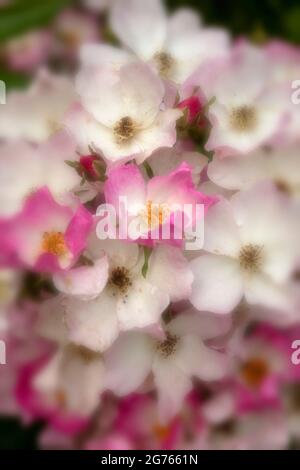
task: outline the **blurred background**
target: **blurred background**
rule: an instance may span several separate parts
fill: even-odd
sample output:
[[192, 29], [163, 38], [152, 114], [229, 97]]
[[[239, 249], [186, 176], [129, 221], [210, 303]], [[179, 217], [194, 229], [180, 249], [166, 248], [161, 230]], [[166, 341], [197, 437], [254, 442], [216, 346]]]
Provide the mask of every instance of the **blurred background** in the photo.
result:
[[[45, 31], [53, 33], [57, 40], [55, 53], [51, 53], [49, 61], [54, 70], [66, 67], [64, 59], [66, 52], [76, 60], [76, 48], [80, 41], [74, 32], [76, 28], [76, 16], [69, 15], [70, 11], [91, 15], [91, 10], [86, 6], [89, 3], [97, 6], [97, 0], [89, 2], [81, 2], [73, 0], [0, 0], [0, 79], [6, 83], [8, 89], [12, 89], [26, 87], [30, 82], [33, 72], [33, 68], [27, 69], [26, 64], [22, 64], [22, 51], [30, 46], [30, 41], [41, 41], [37, 36], [29, 35], [27, 42], [22, 39], [29, 33]], [[207, 25], [220, 25], [230, 30], [234, 36], [242, 35], [251, 38], [253, 42], [261, 43], [270, 38], [281, 38], [293, 43], [300, 43], [300, 4], [298, 0], [172, 0], [167, 0], [166, 4], [170, 10], [184, 6], [189, 6], [199, 11]], [[32, 426], [24, 428], [17, 419], [3, 418], [0, 421], [0, 449], [36, 448], [36, 438], [42, 427], [42, 423], [36, 423]], [[105, 10], [97, 10], [94, 16], [97, 20], [95, 34], [104, 37], [112, 33], [106, 28], [105, 17]], [[104, 0], [98, 0], [99, 5], [104, 4]], [[88, 34], [83, 28], [82, 34]], [[67, 66], [72, 66], [72, 59]], [[47, 48], [47, 40], [44, 47]], [[64, 54], [60, 53], [64, 48]]]

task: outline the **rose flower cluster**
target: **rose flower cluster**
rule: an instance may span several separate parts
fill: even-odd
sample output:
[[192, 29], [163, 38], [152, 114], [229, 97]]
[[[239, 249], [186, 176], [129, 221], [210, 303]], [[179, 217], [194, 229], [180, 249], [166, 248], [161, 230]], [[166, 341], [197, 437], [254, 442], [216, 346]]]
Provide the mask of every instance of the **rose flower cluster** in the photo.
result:
[[[300, 77], [300, 48], [274, 39], [258, 46], [243, 38], [232, 38], [227, 30], [203, 25], [199, 15], [185, 7], [169, 14], [160, 0], [112, 0], [108, 2], [85, 1], [80, 9], [65, 9], [50, 27], [28, 33], [5, 43], [4, 58], [12, 69], [28, 73], [32, 79], [27, 89], [9, 90], [0, 111], [0, 337], [6, 345], [6, 364], [0, 366], [0, 415], [18, 416], [24, 423], [43, 422], [38, 444], [41, 448], [92, 449], [278, 449], [300, 445], [300, 352], [300, 274], [300, 106], [292, 101], [292, 82]], [[121, 225], [133, 229], [120, 236]]]

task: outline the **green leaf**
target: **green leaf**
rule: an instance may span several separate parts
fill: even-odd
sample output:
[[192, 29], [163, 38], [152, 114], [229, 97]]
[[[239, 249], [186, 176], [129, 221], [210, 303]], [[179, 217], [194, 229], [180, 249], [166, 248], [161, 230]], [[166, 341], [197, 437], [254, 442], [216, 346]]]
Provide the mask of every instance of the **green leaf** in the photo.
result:
[[67, 5], [73, 2], [75, 0], [49, 0], [45, 1], [37, 0], [28, 0], [26, 1], [18, 1], [6, 7], [1, 8], [0, 21], [0, 40], [5, 41], [19, 34], [25, 33], [30, 30], [45, 26], [52, 20], [57, 13]]
[[143, 164], [144, 167], [148, 177], [149, 177], [149, 179], [153, 178], [154, 176], [153, 170], [152, 169], [150, 165], [146, 160]]
[[0, 68], [0, 80], [2, 80], [5, 84], [7, 90], [12, 89], [19, 88], [23, 88], [27, 86], [30, 81], [30, 77], [24, 74], [20, 73], [13, 72], [5, 69]]
[[144, 247], [144, 263], [142, 269], [142, 274], [145, 279], [148, 271], [149, 265], [149, 259], [150, 257], [152, 252], [152, 248], [146, 247]]

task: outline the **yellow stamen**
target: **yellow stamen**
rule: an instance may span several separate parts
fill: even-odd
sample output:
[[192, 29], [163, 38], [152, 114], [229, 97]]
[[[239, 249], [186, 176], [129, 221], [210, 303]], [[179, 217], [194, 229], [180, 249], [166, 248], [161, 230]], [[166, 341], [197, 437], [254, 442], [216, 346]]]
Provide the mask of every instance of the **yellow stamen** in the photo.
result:
[[63, 233], [54, 231], [52, 232], [46, 232], [43, 234], [42, 247], [42, 252], [52, 254], [59, 257], [65, 255], [67, 252], [67, 247], [65, 241], [65, 239]]

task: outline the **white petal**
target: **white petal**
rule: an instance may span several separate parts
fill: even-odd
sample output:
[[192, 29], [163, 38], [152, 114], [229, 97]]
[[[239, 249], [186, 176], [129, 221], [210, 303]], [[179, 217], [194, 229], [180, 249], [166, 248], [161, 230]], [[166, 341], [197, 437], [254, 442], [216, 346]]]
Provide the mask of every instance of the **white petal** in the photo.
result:
[[176, 361], [179, 367], [188, 375], [197, 377], [202, 380], [211, 381], [220, 380], [226, 373], [227, 365], [226, 356], [206, 346], [194, 335], [188, 335], [181, 338], [180, 343], [180, 349], [179, 349]]
[[86, 416], [96, 409], [100, 402], [100, 395], [104, 386], [104, 369], [103, 362], [100, 356], [87, 361], [84, 357], [80, 356], [80, 352], [76, 353], [76, 349], [67, 347], [60, 350], [41, 371], [36, 377], [34, 384], [36, 388], [47, 396], [52, 395], [55, 401], [55, 394], [58, 390], [63, 393], [66, 401], [66, 406], [69, 411], [75, 412], [80, 416]]
[[161, 245], [153, 251], [149, 263], [149, 270], [147, 276], [148, 281], [169, 295], [171, 301], [177, 301], [187, 299], [191, 292], [191, 287], [193, 280], [193, 275], [186, 259], [180, 249], [171, 246]]
[[135, 328], [142, 328], [158, 322], [162, 313], [169, 304], [169, 297], [167, 293], [159, 289], [141, 276], [133, 280], [133, 283], [128, 293], [117, 301], [117, 314], [121, 330], [127, 330]]
[[172, 38], [167, 43], [166, 48], [169, 53], [175, 60], [175, 64], [170, 74], [172, 79], [177, 83], [182, 83], [189, 78], [192, 74], [199, 66], [203, 66], [207, 61], [224, 56], [229, 52], [229, 37], [228, 33], [220, 29], [208, 29], [208, 28], [201, 31], [193, 30], [188, 34], [180, 34]]
[[298, 251], [296, 237], [299, 237], [298, 232], [296, 219], [292, 206], [287, 199], [280, 194], [272, 184], [268, 182], [264, 182], [256, 185], [252, 189], [235, 194], [230, 201], [233, 208], [236, 220], [240, 227], [240, 232], [243, 245], [251, 244], [262, 246], [262, 271], [269, 275], [277, 282], [281, 282], [287, 279], [295, 265]]
[[131, 332], [122, 334], [109, 350], [105, 354], [106, 375], [105, 382], [107, 388], [111, 390], [116, 394], [120, 396], [126, 395], [134, 391], [144, 382], [151, 370], [153, 358], [153, 342], [150, 337], [142, 333]]
[[288, 311], [293, 308], [293, 298], [291, 298], [289, 291], [282, 285], [274, 283], [272, 280], [265, 275], [261, 274], [257, 274], [249, 278], [245, 283], [245, 297], [247, 301], [251, 304], [257, 305], [261, 305], [268, 308], [272, 308], [277, 310]]
[[154, 361], [153, 366], [154, 379], [158, 394], [158, 399], [159, 415], [162, 422], [168, 422], [181, 408], [185, 397], [192, 387], [192, 384], [190, 379], [177, 365], [173, 358], [167, 359], [162, 358], [157, 354]]
[[77, 160], [78, 157], [76, 153], [76, 143], [74, 139], [71, 139], [70, 135], [65, 132], [60, 132], [56, 134], [43, 145], [41, 145], [38, 149], [40, 156], [40, 164], [43, 170], [43, 182], [41, 181], [40, 185], [46, 184], [53, 195], [57, 198], [65, 197], [66, 193], [74, 189], [81, 182], [81, 178], [73, 168], [66, 164], [66, 160]]
[[116, 312], [116, 303], [114, 298], [105, 291], [95, 300], [86, 302], [70, 298], [65, 298], [65, 319], [69, 334], [69, 340], [79, 345], [82, 345], [90, 349], [101, 352], [107, 349], [114, 341], [117, 337], [119, 332], [118, 322]]
[[95, 235], [89, 240], [88, 252], [92, 259], [96, 259], [103, 256], [103, 252], [108, 257], [110, 264], [114, 267], [125, 267], [128, 269], [135, 267], [138, 261], [139, 257], [139, 249], [137, 245], [132, 243], [125, 242], [117, 240], [99, 240]]
[[77, 80], [77, 87], [83, 99], [84, 106], [93, 116], [98, 122], [107, 127], [113, 127], [118, 123], [120, 119], [129, 116], [134, 122], [138, 126], [142, 127], [150, 125], [154, 120], [159, 110], [165, 92], [163, 83], [147, 64], [136, 62], [123, 66], [118, 72], [110, 69], [95, 69], [92, 75], [89, 69], [83, 69]]
[[63, 389], [67, 395], [68, 405], [70, 409], [81, 415], [90, 415], [100, 404], [101, 394], [104, 389], [104, 373], [105, 375], [103, 361], [100, 355], [91, 358], [80, 355], [80, 350], [77, 354], [73, 352], [72, 349], [66, 351], [61, 366], [61, 380]]
[[233, 257], [237, 257], [241, 246], [238, 227], [234, 218], [234, 215], [229, 202], [223, 199], [208, 210], [204, 223], [204, 248], [205, 250], [215, 254], [219, 254]]
[[208, 176], [214, 183], [222, 187], [233, 190], [247, 189], [260, 179], [262, 179], [268, 175], [266, 175], [264, 159], [262, 154], [252, 154], [243, 158], [239, 157], [215, 158], [213, 160], [208, 167]]
[[82, 67], [93, 66], [109, 66], [115, 69], [119, 69], [120, 67], [129, 63], [132, 59], [131, 55], [125, 51], [119, 48], [114, 47], [108, 44], [100, 44], [85, 44], [81, 46], [80, 51], [80, 59]]
[[[6, 217], [12, 215], [21, 210], [25, 199], [34, 188], [44, 185], [43, 170], [41, 165], [40, 156], [36, 149], [32, 146], [25, 142], [18, 141], [14, 142], [1, 143], [0, 151], [0, 215]], [[26, 172], [26, 178], [23, 177]]]
[[199, 312], [192, 308], [184, 312], [183, 312], [170, 322], [167, 327], [170, 332], [174, 335], [180, 336], [196, 334], [200, 338], [205, 340], [218, 337], [228, 333], [232, 325], [232, 320], [230, 316], [222, 316], [210, 313], [204, 312], [199, 313]]
[[199, 310], [223, 314], [229, 313], [237, 306], [243, 295], [243, 282], [238, 262], [228, 257], [213, 255], [203, 255], [191, 262], [191, 267], [194, 274], [194, 280], [192, 288], [192, 294], [190, 300], [193, 305]]
[[151, 126], [138, 133], [136, 137], [136, 145], [139, 146], [139, 155], [136, 156], [136, 160], [139, 165], [141, 163], [159, 147], [172, 147], [176, 142], [176, 122], [182, 115], [181, 111], [174, 109], [167, 109], [167, 110], [159, 113], [156, 119]]
[[179, 35], [185, 35], [195, 31], [199, 31], [201, 26], [201, 19], [198, 13], [191, 9], [187, 8], [178, 8], [172, 15], [169, 20], [168, 25], [168, 41], [171, 41]]
[[156, 52], [161, 50], [165, 39], [166, 31], [166, 17], [160, 0], [127, 0], [125, 3], [124, 0], [114, 0], [111, 11], [111, 25], [113, 30], [125, 45], [134, 51], [137, 55], [146, 60], [152, 57]]

